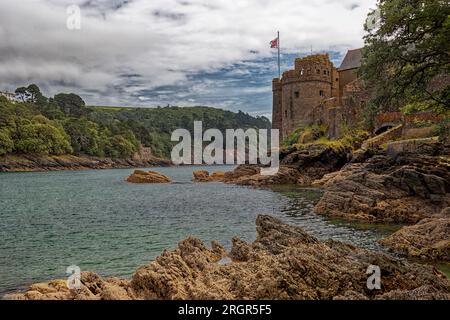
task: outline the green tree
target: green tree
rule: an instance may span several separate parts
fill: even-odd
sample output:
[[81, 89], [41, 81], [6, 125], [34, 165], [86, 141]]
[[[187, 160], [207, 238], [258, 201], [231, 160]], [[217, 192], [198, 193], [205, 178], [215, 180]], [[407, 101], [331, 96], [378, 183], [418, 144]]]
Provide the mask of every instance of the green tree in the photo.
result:
[[6, 129], [0, 129], [0, 156], [3, 155], [10, 153], [14, 150], [14, 142], [11, 137], [10, 132]]
[[62, 93], [55, 95], [54, 100], [63, 112], [67, 115], [73, 117], [79, 117], [83, 116], [87, 114], [87, 109], [85, 103], [81, 97], [75, 94], [71, 93], [69, 94]]
[[109, 152], [109, 156], [113, 157], [124, 158], [130, 158], [137, 150], [136, 146], [131, 142], [121, 135], [117, 135], [112, 138], [111, 143], [111, 148]]
[[440, 113], [447, 112], [450, 107], [450, 55], [450, 7], [447, 0], [379, 0], [378, 9], [371, 13], [365, 27], [366, 31], [363, 63], [360, 72], [362, 76], [373, 90], [374, 98], [371, 103], [372, 109], [395, 110], [405, 105], [422, 105], [426, 104], [426, 110], [433, 110]]
[[84, 154], [94, 156], [104, 156], [103, 150], [101, 146], [102, 144], [102, 140], [100, 135], [99, 128], [97, 124], [88, 120], [85, 118], [76, 119], [78, 118], [69, 118], [64, 121], [63, 125], [65, 130], [68, 134], [70, 136], [72, 148], [76, 154]]
[[35, 122], [29, 122], [19, 127], [19, 137], [15, 145], [15, 150], [20, 153], [44, 155], [52, 154], [55, 155], [59, 155], [72, 152], [72, 149], [65, 133], [59, 128], [54, 126], [49, 122], [45, 123]]

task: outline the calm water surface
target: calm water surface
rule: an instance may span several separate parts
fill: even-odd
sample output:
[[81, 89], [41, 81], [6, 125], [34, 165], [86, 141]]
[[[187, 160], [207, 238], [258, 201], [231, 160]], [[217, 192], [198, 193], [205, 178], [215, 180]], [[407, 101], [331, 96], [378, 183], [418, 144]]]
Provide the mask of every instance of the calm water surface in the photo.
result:
[[[0, 173], [0, 294], [23, 289], [32, 283], [66, 277], [66, 267], [77, 264], [81, 269], [97, 272], [103, 276], [130, 277], [139, 265], [150, 262], [166, 248], [174, 248], [179, 241], [191, 235], [206, 241], [217, 240], [229, 248], [232, 237], [237, 236], [250, 242], [255, 239], [255, 219], [258, 214], [272, 214], [286, 221], [300, 226], [321, 239], [334, 239], [377, 250], [376, 240], [393, 231], [385, 228], [366, 228], [328, 220], [313, 213], [312, 209], [321, 196], [320, 191], [287, 186], [264, 190], [214, 183], [203, 184], [191, 183], [192, 171], [203, 167], [176, 167], [154, 169], [171, 177], [176, 182], [171, 184], [129, 184], [124, 181], [133, 169], [50, 172], [42, 173]], [[214, 171], [228, 171], [233, 167], [214, 167]]]

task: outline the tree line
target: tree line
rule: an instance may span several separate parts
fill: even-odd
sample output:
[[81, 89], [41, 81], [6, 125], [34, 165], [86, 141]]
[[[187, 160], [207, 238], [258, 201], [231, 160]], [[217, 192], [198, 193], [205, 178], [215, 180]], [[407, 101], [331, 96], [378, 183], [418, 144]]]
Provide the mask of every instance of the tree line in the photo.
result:
[[269, 120], [264, 117], [253, 117], [241, 111], [237, 113], [208, 107], [123, 108], [87, 106], [81, 97], [72, 93], [61, 93], [49, 98], [45, 97], [37, 85], [33, 84], [26, 87], [16, 88], [16, 102], [11, 102], [4, 97], [0, 97], [0, 155], [11, 154], [58, 155], [69, 154], [116, 158], [129, 158], [143, 146], [149, 146], [156, 156], [168, 158], [173, 144], [170, 140], [171, 132], [178, 128], [192, 129], [194, 121], [203, 121], [204, 128], [217, 128], [223, 130], [233, 128], [242, 128], [269, 129], [271, 125]]

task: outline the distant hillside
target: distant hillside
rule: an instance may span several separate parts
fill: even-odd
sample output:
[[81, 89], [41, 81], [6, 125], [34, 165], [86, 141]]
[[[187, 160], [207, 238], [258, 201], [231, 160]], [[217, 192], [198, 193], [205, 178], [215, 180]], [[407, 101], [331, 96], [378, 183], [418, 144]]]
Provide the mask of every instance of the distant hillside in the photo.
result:
[[200, 106], [194, 107], [169, 107], [147, 108], [126, 108], [104, 107], [89, 107], [92, 111], [89, 116], [90, 119], [107, 127], [118, 120], [127, 126], [136, 136], [143, 145], [151, 146], [156, 155], [163, 156], [169, 156], [172, 145], [170, 141], [170, 135], [175, 129], [184, 128], [192, 131], [194, 121], [202, 121], [204, 130], [211, 128], [217, 128], [223, 132], [227, 129], [242, 128], [269, 129], [271, 125], [270, 121], [265, 117], [254, 117], [240, 111], [237, 113], [215, 108]]
[[171, 133], [176, 129], [181, 128], [192, 130], [194, 121], [203, 121], [203, 129], [216, 128], [220, 130], [242, 128], [268, 129], [272, 126], [266, 117], [254, 117], [240, 111], [237, 113], [209, 107], [175, 107], [141, 108], [94, 106], [86, 106], [82, 98], [74, 94], [59, 94], [52, 98], [44, 97], [37, 86], [31, 85], [26, 88], [20, 88], [15, 91], [20, 102], [14, 103], [0, 96], [0, 156], [7, 154], [56, 155], [68, 154], [129, 159], [143, 145], [151, 148], [155, 156], [168, 158], [173, 144], [170, 140]]

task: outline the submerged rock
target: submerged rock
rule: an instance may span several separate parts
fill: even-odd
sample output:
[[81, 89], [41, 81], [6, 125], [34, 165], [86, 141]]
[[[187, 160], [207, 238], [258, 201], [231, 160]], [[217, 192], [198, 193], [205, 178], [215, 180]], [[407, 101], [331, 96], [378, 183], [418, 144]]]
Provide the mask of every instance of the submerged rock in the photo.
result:
[[164, 175], [154, 171], [150, 171], [146, 172], [141, 170], [135, 170], [134, 173], [127, 178], [127, 181], [131, 183], [170, 183], [171, 179], [168, 177]]
[[[32, 287], [25, 293], [9, 296], [10, 299], [190, 299], [386, 299], [450, 299], [450, 281], [433, 267], [408, 262], [388, 255], [354, 247], [350, 245], [332, 241], [322, 242], [311, 236], [300, 228], [284, 224], [279, 220], [269, 216], [259, 216], [256, 221], [258, 234], [255, 242], [247, 243], [237, 238], [233, 239], [233, 247], [229, 255], [217, 242], [212, 245], [212, 249], [207, 248], [203, 242], [194, 238], [189, 238], [179, 243], [178, 247], [172, 251], [165, 251], [151, 263], [138, 269], [130, 281], [117, 279], [102, 280], [98, 275], [83, 272], [81, 289], [76, 291], [68, 290], [61, 281], [59, 286], [44, 284], [38, 287]], [[371, 265], [377, 265], [381, 271], [381, 290], [370, 290], [367, 286], [367, 268]], [[233, 260], [225, 264], [221, 263], [226, 256]], [[48, 287], [52, 288], [50, 293]]]
[[350, 164], [339, 171], [325, 176], [320, 180], [313, 182], [317, 186], [322, 186], [326, 188], [324, 195], [315, 208], [316, 213], [334, 216], [352, 220], [356, 219], [375, 222], [415, 223], [423, 219], [437, 216], [443, 208], [450, 206], [450, 174], [448, 165], [439, 162], [437, 158], [425, 157], [399, 157], [395, 159], [384, 156], [375, 156], [365, 162]]
[[416, 225], [403, 227], [403, 228], [386, 238], [381, 240], [380, 243], [384, 246], [388, 247], [390, 251], [413, 258], [418, 258], [427, 260], [450, 261], [450, 211], [446, 217], [431, 219], [425, 219], [421, 221]]

